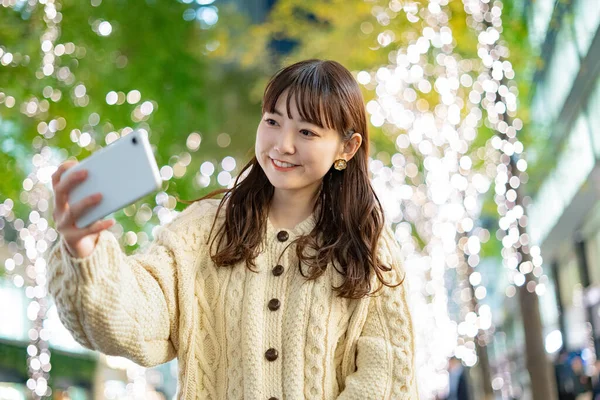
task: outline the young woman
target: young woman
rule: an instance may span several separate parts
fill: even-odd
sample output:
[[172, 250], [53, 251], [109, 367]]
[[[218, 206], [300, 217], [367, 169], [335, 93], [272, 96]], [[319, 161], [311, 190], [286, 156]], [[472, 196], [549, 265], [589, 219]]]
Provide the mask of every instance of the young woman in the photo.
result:
[[101, 198], [97, 195], [69, 207], [68, 192], [85, 178], [85, 173], [59, 179], [73, 163], [62, 164], [53, 177], [56, 204], [54, 217], [61, 236], [49, 259], [49, 290], [55, 299], [62, 322], [83, 346], [112, 355], [124, 356], [144, 366], [154, 366], [178, 357], [180, 399], [417, 399], [414, 371], [414, 341], [398, 247], [390, 228], [384, 225], [382, 209], [369, 181], [367, 122], [362, 95], [350, 72], [335, 61], [306, 60], [277, 72], [264, 92], [262, 117], [257, 130], [255, 156], [245, 167], [231, 190], [226, 190], [222, 199], [202, 199], [187, 207], [174, 221], [161, 229], [147, 249], [127, 258], [108, 229], [115, 221], [100, 221], [85, 229], [76, 229], [73, 221]]

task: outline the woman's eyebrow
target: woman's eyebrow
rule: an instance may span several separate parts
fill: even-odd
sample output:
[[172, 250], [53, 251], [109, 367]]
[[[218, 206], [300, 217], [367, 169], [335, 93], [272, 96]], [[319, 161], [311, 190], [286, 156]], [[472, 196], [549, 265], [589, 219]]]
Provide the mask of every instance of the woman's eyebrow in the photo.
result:
[[[282, 117], [285, 115], [282, 112], [275, 108], [274, 109], [273, 114], [275, 114]], [[301, 118], [300, 121], [302, 123], [307, 123], [312, 125], [319, 126], [312, 123]], [[292, 116], [290, 119], [294, 119]]]

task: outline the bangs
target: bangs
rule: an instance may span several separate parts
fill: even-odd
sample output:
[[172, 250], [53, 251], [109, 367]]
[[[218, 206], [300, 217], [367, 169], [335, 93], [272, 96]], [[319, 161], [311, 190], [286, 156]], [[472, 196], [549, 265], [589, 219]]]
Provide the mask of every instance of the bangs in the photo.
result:
[[313, 64], [302, 68], [282, 70], [268, 84], [264, 94], [262, 112], [274, 113], [276, 104], [282, 94], [287, 91], [286, 106], [286, 111], [290, 120], [292, 117], [290, 107], [291, 100], [294, 99], [301, 119], [322, 128], [332, 129], [342, 133], [346, 131], [348, 123], [341, 105], [345, 103], [330, 74], [323, 70], [319, 64]]

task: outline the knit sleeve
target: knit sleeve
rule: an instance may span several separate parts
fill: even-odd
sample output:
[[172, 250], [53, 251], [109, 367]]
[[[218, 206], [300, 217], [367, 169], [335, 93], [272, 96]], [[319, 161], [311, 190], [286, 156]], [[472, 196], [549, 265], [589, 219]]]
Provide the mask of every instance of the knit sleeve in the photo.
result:
[[96, 248], [88, 257], [82, 258], [71, 257], [62, 238], [50, 253], [48, 260], [48, 288], [55, 301], [61, 321], [79, 343], [85, 347], [108, 354], [126, 357], [143, 366], [154, 366], [175, 358], [178, 345], [177, 333], [179, 313], [179, 296], [193, 296], [193, 293], [180, 293], [177, 288], [180, 280], [193, 280], [193, 276], [182, 276], [183, 271], [192, 271], [202, 241], [198, 231], [205, 228], [196, 224], [209, 222], [192, 216], [199, 214], [196, 204], [189, 207], [170, 224], [159, 229], [153, 242], [142, 251], [130, 256], [124, 254], [113, 234], [107, 231], [101, 232]]
[[[346, 377], [344, 389], [338, 398], [340, 400], [359, 400], [378, 399], [413, 400], [418, 399], [415, 377], [414, 360], [414, 342], [412, 322], [406, 299], [406, 281], [399, 286], [392, 288], [385, 286], [370, 301], [367, 317], [356, 347], [356, 371]], [[400, 262], [398, 245], [389, 227], [386, 227], [382, 233], [380, 258], [384, 264], [394, 269], [386, 277], [389, 283], [398, 283], [405, 274]]]

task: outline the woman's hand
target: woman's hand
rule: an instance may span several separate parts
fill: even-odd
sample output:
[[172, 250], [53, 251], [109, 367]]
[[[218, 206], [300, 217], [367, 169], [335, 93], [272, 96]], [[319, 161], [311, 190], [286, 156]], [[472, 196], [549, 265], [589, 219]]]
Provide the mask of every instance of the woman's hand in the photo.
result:
[[64, 173], [70, 168], [77, 164], [77, 161], [67, 161], [60, 165], [56, 172], [52, 176], [52, 183], [55, 202], [53, 216], [57, 230], [63, 237], [67, 248], [73, 257], [80, 258], [84, 258], [90, 255], [95, 248], [100, 232], [113, 226], [115, 221], [111, 219], [98, 221], [85, 228], [80, 229], [75, 226], [75, 221], [89, 209], [97, 205], [102, 200], [102, 195], [99, 193], [94, 194], [73, 205], [68, 205], [68, 198], [71, 191], [79, 184], [87, 178], [87, 171], [83, 170], [70, 174], [66, 179], [61, 179]]

